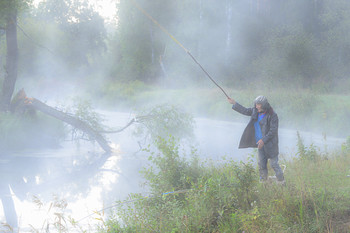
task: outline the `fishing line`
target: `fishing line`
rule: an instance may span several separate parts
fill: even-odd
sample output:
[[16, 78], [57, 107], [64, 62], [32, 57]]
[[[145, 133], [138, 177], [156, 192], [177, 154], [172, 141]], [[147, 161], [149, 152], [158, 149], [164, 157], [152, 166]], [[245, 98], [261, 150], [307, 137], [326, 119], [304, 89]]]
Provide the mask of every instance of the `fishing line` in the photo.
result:
[[165, 33], [185, 51], [193, 60], [202, 70], [215, 85], [224, 93], [227, 98], [230, 98], [226, 93], [223, 88], [219, 85], [217, 83], [210, 75], [195, 58], [190, 52], [190, 51], [183, 46], [174, 36], [170, 33], [149, 14], [137, 3], [133, 0], [130, 0], [133, 5], [139, 10], [156, 25]]

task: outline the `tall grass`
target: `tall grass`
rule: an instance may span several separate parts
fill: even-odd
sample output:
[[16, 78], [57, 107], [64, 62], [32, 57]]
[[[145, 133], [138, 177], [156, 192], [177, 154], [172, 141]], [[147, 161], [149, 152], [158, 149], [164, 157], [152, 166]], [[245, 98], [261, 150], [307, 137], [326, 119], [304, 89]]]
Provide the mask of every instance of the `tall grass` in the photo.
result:
[[[119, 207], [100, 232], [346, 232], [350, 231], [349, 225], [350, 209], [350, 180], [347, 176], [350, 172], [350, 153], [343, 153], [342, 155], [317, 153], [313, 148], [306, 148], [299, 144], [299, 153], [293, 160], [284, 162], [287, 168], [285, 174], [287, 183], [285, 187], [273, 183], [259, 184], [256, 165], [250, 160], [238, 163], [228, 159], [223, 163], [218, 164], [209, 161], [199, 162], [194, 154], [188, 154], [184, 157], [179, 155], [179, 149], [175, 140], [159, 140], [158, 146], [160, 149], [157, 156], [152, 156], [151, 165], [144, 172], [152, 195], [147, 198], [143, 198], [139, 195], [130, 195], [137, 199]], [[350, 145], [346, 142], [342, 150], [348, 149]]]

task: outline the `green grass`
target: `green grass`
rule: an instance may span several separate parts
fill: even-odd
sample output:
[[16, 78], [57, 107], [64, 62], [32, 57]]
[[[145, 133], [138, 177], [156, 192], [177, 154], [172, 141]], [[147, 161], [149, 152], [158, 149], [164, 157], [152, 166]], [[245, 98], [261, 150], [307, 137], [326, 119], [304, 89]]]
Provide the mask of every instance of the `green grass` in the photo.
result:
[[[324, 135], [346, 137], [350, 131], [350, 121], [346, 120], [350, 113], [350, 95], [324, 94], [307, 90], [281, 89], [271, 90], [232, 89], [224, 87], [227, 93], [238, 102], [247, 107], [252, 106], [254, 98], [259, 95], [266, 95], [279, 117], [281, 127], [313, 131]], [[246, 120], [246, 117], [239, 114], [233, 113], [231, 108], [222, 92], [217, 88], [213, 87], [209, 88], [198, 88], [191, 86], [187, 88], [177, 89], [165, 89], [157, 86], [153, 87], [138, 83], [130, 83], [121, 85], [115, 84], [115, 88], [109, 86], [102, 92], [104, 97], [102, 102], [111, 109], [138, 109], [141, 107], [149, 107], [158, 104], [164, 104], [169, 103], [179, 106], [194, 116], [213, 118], [221, 120]], [[118, 88], [124, 88], [128, 90], [128, 95], [121, 95], [126, 91], [117, 91]]]
[[[199, 162], [194, 154], [188, 154], [187, 158], [180, 156], [178, 146], [174, 140], [159, 140], [158, 147], [162, 148], [158, 153], [153, 154], [150, 166], [144, 171], [152, 196], [143, 199], [140, 195], [131, 195], [131, 200], [138, 197], [137, 201], [121, 204], [100, 231], [105, 232], [294, 232], [350, 232], [350, 177], [350, 153], [334, 154], [316, 154], [310, 158], [311, 148], [304, 148], [293, 160], [281, 162], [287, 166], [285, 172], [286, 186], [281, 186], [274, 183], [260, 184], [258, 180], [258, 172], [255, 164], [250, 160], [238, 163], [228, 159], [223, 163], [217, 164], [209, 161]], [[178, 190], [184, 190], [183, 192], [168, 194], [163, 193]], [[350, 143], [345, 143], [343, 147], [350, 149]]]

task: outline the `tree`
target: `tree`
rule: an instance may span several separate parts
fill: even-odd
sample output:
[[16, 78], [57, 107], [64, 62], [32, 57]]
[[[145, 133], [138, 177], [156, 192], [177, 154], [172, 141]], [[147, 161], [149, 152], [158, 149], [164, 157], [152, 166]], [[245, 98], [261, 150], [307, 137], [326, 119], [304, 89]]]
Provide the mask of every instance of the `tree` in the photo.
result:
[[14, 90], [17, 77], [18, 56], [17, 33], [17, 12], [18, 10], [17, 5], [17, 1], [6, 0], [8, 1], [0, 1], [0, 13], [2, 17], [0, 18], [1, 22], [4, 26], [0, 26], [2, 30], [5, 30], [6, 36], [6, 41], [7, 53], [6, 60], [5, 77], [3, 83], [2, 90], [0, 98], [0, 111], [5, 111], [9, 110], [11, 100]]
[[[154, 82], [161, 72], [161, 68], [160, 63], [166, 47], [167, 36], [149, 19], [135, 6], [133, 1], [121, 0], [118, 4], [118, 28], [113, 46], [117, 54], [114, 58], [116, 61], [111, 65], [115, 67], [111, 70], [114, 74], [118, 73], [119, 79], [126, 80], [140, 80], [148, 82]], [[138, 1], [138, 4], [148, 12], [155, 19], [161, 23], [166, 29], [174, 19], [174, 14], [176, 11], [176, 6], [174, 1], [155, 0], [157, 1]]]
[[91, 6], [87, 0], [82, 1], [78, 0], [49, 0], [39, 4], [38, 8], [35, 12], [34, 20], [48, 22], [47, 26], [53, 28], [60, 36], [60, 38], [51, 38], [50, 33], [42, 32], [45, 37], [43, 43], [53, 44], [51, 45], [56, 47], [53, 49], [55, 53], [55, 59], [59, 59], [65, 64], [67, 69], [70, 71], [75, 69], [78, 70], [83, 67], [88, 67], [93, 66], [96, 71], [96, 65], [101, 59], [102, 55], [106, 48], [105, 41], [107, 33], [104, 24], [104, 20], [100, 14]]

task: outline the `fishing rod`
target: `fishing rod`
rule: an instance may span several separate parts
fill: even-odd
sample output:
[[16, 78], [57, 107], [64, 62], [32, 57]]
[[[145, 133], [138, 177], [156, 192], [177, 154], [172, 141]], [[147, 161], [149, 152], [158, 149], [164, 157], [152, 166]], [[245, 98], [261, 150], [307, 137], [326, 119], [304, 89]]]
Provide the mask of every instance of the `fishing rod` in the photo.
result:
[[139, 10], [156, 25], [165, 33], [175, 42], [190, 56], [193, 60], [202, 70], [213, 83], [221, 90], [228, 99], [230, 98], [226, 93], [224, 90], [211, 76], [202, 66], [195, 58], [190, 52], [190, 51], [183, 46], [174, 36], [170, 33], [149, 14], [137, 3], [133, 0], [130, 0], [133, 5]]

